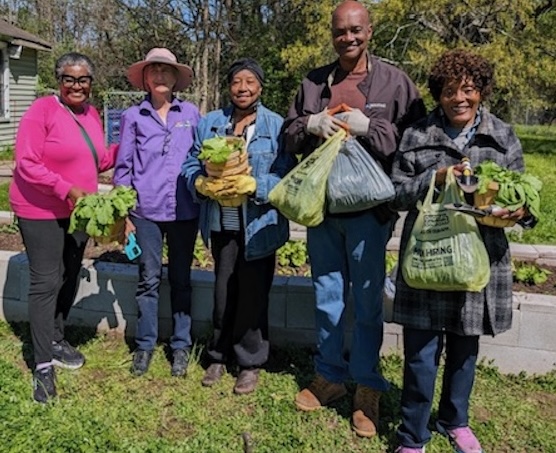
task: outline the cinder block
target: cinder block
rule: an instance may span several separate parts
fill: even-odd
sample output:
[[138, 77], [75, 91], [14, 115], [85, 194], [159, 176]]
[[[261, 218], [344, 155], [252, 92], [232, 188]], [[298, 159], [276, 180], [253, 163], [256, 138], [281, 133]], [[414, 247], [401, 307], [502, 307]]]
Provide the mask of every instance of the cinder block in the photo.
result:
[[286, 327], [286, 315], [288, 284], [288, 278], [283, 276], [278, 276], [274, 278], [272, 289], [270, 291], [269, 314], [269, 326], [280, 327]]
[[27, 263], [27, 258], [25, 254], [12, 252], [0, 251], [0, 290], [3, 297], [6, 298], [20, 299], [20, 294], [21, 286], [20, 282], [21, 274], [21, 269], [24, 268], [26, 273], [28, 268]]
[[556, 354], [556, 330], [554, 327], [556, 324], [556, 317], [549, 316], [545, 313], [540, 312], [522, 311], [519, 338], [519, 346], [526, 348], [550, 351]]
[[315, 316], [314, 310], [315, 304], [315, 299], [312, 285], [306, 281], [307, 279], [293, 277], [289, 279], [288, 284], [286, 310], [286, 327], [293, 330], [300, 329], [314, 330], [315, 326], [314, 318]]
[[498, 367], [501, 372], [506, 373], [512, 373], [516, 374], [525, 371], [530, 374], [544, 374], [556, 369], [556, 353], [544, 350], [488, 344], [482, 344], [480, 348], [480, 358], [485, 359], [488, 363], [492, 362], [494, 366]]
[[510, 252], [513, 258], [520, 260], [527, 261], [534, 261], [539, 258], [539, 253], [535, 246], [530, 245], [526, 244], [510, 243]]
[[403, 348], [402, 337], [401, 339], [401, 334], [393, 333], [385, 333], [383, 337], [383, 343], [380, 352], [381, 354], [400, 353]]
[[16, 299], [7, 298], [3, 298], [2, 303], [0, 303], [0, 319], [4, 320], [8, 322], [29, 322], [28, 311], [28, 307], [27, 303], [21, 301]]
[[539, 258], [539, 259], [553, 261], [551, 262], [556, 262], [556, 247], [552, 246], [542, 245], [534, 245], [534, 247], [537, 251]]
[[533, 312], [544, 313], [547, 317], [552, 318], [556, 321], [556, 297], [542, 294], [522, 293], [516, 293], [515, 297], [520, 299], [520, 310], [524, 312]]
[[299, 328], [299, 329], [271, 327], [269, 334], [271, 343], [277, 345], [286, 345], [313, 346], [315, 345], [316, 337], [315, 333], [313, 329], [305, 329]]
[[512, 325], [511, 329], [498, 335], [494, 337], [487, 335], [482, 336], [480, 340], [481, 345], [486, 344], [498, 345], [502, 346], [517, 346], [520, 344], [521, 318], [521, 311], [513, 309], [513, 314]]

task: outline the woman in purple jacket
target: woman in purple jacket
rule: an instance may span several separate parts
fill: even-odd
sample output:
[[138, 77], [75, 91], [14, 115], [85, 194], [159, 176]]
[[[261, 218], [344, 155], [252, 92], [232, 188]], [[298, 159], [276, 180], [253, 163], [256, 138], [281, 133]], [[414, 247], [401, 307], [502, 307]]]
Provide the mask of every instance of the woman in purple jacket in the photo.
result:
[[186, 373], [191, 345], [191, 295], [190, 270], [197, 230], [199, 209], [186, 189], [184, 179], [180, 174], [181, 165], [187, 156], [194, 140], [194, 131], [200, 116], [197, 107], [190, 103], [178, 100], [172, 93], [188, 88], [194, 74], [189, 66], [177, 63], [175, 55], [165, 48], [153, 48], [146, 56], [145, 60], [131, 65], [128, 71], [128, 79], [133, 86], [147, 91], [147, 95], [141, 103], [126, 110], [122, 116], [120, 152], [116, 164], [114, 178], [114, 184], [133, 187], [137, 191], [138, 201], [126, 224], [126, 236], [131, 232], [135, 232], [138, 244], [142, 250], [139, 260], [139, 280], [136, 295], [138, 307], [138, 318], [136, 332], [136, 347], [130, 372], [137, 376], [143, 375], [148, 369], [158, 335], [158, 305], [162, 268], [163, 241], [165, 237], [168, 247], [168, 270], [173, 328], [170, 344], [172, 352], [172, 376], [182, 376]]

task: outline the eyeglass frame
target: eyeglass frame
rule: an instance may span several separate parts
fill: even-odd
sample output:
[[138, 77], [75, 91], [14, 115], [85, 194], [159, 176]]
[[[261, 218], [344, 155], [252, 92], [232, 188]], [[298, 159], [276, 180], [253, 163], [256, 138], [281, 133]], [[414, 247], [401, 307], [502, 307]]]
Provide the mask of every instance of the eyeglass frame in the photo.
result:
[[[93, 81], [93, 76], [82, 76], [78, 78], [65, 74], [61, 74], [58, 79], [59, 81], [64, 87], [69, 88], [73, 87], [77, 83], [80, 87], [85, 88], [90, 87]], [[72, 82], [71, 85], [69, 83], [70, 78]], [[68, 82], [64, 81], [65, 77], [68, 81]]]

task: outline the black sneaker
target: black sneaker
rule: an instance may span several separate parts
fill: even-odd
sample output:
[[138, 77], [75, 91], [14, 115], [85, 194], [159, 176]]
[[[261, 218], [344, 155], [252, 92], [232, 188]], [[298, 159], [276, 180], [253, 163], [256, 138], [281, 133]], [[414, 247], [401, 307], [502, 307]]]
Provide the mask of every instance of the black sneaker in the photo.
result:
[[33, 371], [33, 397], [35, 401], [42, 403], [47, 403], [49, 399], [55, 397], [57, 394], [55, 384], [55, 372], [53, 366], [50, 366], [44, 369]]
[[73, 370], [81, 368], [85, 364], [85, 359], [82, 353], [69, 344], [65, 339], [61, 341], [52, 343], [52, 352], [53, 356], [52, 361], [53, 364], [62, 368], [71, 369]]
[[140, 350], [136, 350], [133, 355], [132, 367], [130, 372], [136, 376], [140, 376], [146, 373], [149, 367], [153, 352], [152, 350], [150, 351]]
[[180, 377], [185, 375], [187, 370], [189, 358], [189, 351], [182, 349], [174, 350], [173, 355], [172, 368], [171, 372], [172, 376]]

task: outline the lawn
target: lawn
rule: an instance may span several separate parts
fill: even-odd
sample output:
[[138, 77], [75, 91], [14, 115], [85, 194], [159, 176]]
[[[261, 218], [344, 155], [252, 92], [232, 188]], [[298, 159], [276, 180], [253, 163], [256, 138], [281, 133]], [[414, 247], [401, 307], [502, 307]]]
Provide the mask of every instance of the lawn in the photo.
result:
[[[395, 446], [395, 430], [400, 418], [398, 406], [402, 373], [402, 359], [394, 354], [382, 360], [384, 374], [391, 382], [391, 390], [382, 396], [380, 434], [372, 440], [357, 438], [350, 429], [351, 399], [346, 397], [329, 408], [311, 413], [298, 412], [293, 403], [294, 394], [309, 381], [312, 371], [310, 351], [300, 348], [273, 349], [267, 369], [261, 373], [261, 384], [254, 394], [239, 397], [232, 394], [233, 379], [229, 374], [212, 389], [201, 387], [200, 382], [203, 372], [198, 360], [200, 347], [196, 347], [187, 378], [172, 378], [161, 345], [157, 348], [151, 369], [145, 377], [135, 378], [129, 374], [130, 358], [129, 346], [122, 339], [96, 335], [86, 330], [68, 329], [68, 339], [78, 344], [87, 358], [86, 366], [75, 372], [63, 370], [58, 372], [59, 399], [47, 405], [34, 404], [31, 397], [31, 375], [23, 358], [30, 360], [30, 339], [27, 324], [8, 325], [0, 322], [0, 413], [3, 419], [0, 434], [0, 450], [8, 452], [46, 451], [51, 452], [296, 452], [391, 452]], [[556, 452], [556, 371], [545, 376], [503, 375], [486, 363], [478, 367], [477, 381], [471, 403], [471, 424], [482, 441], [486, 452], [498, 453], [513, 452]], [[446, 440], [434, 432], [426, 453], [446, 453], [451, 451]]]
[[9, 182], [4, 182], [6, 183], [0, 183], [0, 211], [10, 211], [11, 209], [8, 198]]

